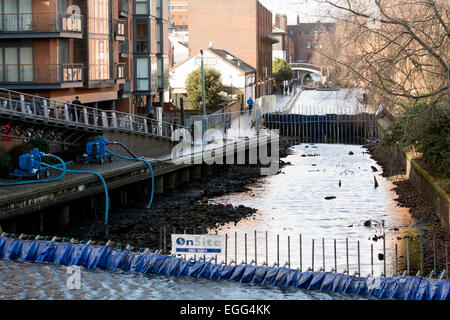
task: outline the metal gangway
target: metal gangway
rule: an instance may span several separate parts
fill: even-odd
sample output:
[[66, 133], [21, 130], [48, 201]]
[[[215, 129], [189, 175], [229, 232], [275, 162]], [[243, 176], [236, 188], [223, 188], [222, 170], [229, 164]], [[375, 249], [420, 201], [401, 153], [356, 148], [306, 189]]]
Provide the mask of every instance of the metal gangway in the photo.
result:
[[0, 136], [23, 139], [40, 138], [64, 144], [72, 144], [81, 143], [94, 135], [116, 132], [152, 137], [157, 137], [170, 140], [174, 130], [183, 126], [177, 125], [175, 129], [173, 124], [137, 115], [110, 110], [99, 109], [46, 98], [36, 95], [32, 95], [0, 88]]

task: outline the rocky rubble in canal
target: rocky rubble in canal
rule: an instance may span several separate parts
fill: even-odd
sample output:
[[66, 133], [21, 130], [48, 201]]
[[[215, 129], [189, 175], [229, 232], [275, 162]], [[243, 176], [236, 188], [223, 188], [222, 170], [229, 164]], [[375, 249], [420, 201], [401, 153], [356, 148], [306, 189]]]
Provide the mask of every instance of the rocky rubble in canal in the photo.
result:
[[[228, 223], [236, 223], [255, 214], [258, 210], [240, 205], [225, 205], [214, 203], [208, 200], [225, 194], [251, 191], [245, 186], [258, 181], [261, 177], [261, 167], [257, 165], [243, 165], [239, 166], [224, 166], [222, 171], [216, 173], [211, 177], [192, 182], [187, 186], [180, 186], [178, 190], [156, 197], [151, 209], [145, 211], [143, 203], [136, 203], [123, 209], [115, 210], [110, 213], [108, 231], [109, 235], [105, 236], [105, 227], [103, 217], [100, 216], [90, 221], [74, 221], [69, 228], [58, 232], [57, 236], [72, 238], [85, 241], [92, 240], [105, 242], [110, 240], [116, 243], [129, 244], [138, 248], [149, 248], [155, 250], [160, 248], [160, 236], [162, 228], [166, 228], [168, 243], [170, 243], [169, 235], [174, 232], [202, 233]], [[285, 157], [291, 153], [292, 142], [287, 140], [280, 140], [280, 158]], [[291, 163], [280, 160], [280, 168]]]

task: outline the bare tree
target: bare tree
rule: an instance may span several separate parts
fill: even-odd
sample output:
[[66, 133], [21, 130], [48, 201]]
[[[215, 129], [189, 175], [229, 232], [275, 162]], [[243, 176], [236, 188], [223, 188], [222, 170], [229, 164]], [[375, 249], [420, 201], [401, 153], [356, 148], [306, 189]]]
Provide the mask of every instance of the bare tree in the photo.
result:
[[449, 93], [449, 37], [450, 33], [449, 18], [449, 6], [447, 1], [427, 0], [319, 0], [330, 7], [327, 14], [337, 20], [337, 27], [334, 40], [323, 39], [324, 43], [321, 49], [317, 50], [315, 59], [325, 59], [334, 64], [342, 74], [352, 75], [354, 80], [366, 83], [374, 90], [399, 102], [403, 99], [429, 99], [437, 101]]

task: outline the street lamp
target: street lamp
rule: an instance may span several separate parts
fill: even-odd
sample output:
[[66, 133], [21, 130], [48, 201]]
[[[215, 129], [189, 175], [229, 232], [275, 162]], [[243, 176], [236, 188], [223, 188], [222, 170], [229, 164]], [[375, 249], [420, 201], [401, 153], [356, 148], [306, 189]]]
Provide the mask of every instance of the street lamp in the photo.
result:
[[202, 104], [203, 108], [202, 127], [202, 136], [203, 136], [207, 129], [207, 119], [206, 112], [205, 85], [204, 65], [203, 52], [203, 50], [200, 50], [201, 56], [201, 62], [202, 82]]

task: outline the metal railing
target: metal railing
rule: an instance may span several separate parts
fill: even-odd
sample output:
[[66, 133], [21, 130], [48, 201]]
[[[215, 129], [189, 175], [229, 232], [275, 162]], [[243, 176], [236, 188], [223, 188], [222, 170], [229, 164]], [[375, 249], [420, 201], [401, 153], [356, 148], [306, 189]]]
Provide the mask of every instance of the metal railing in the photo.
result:
[[83, 82], [84, 78], [84, 64], [66, 64], [44, 65], [22, 64], [20, 65], [0, 65], [0, 83], [22, 83], [45, 84], [70, 83], [76, 83]]
[[126, 25], [125, 21], [120, 20], [116, 20], [115, 23], [115, 36], [118, 37], [125, 37], [126, 35]]
[[115, 64], [115, 79], [125, 79], [126, 77], [126, 64], [124, 63], [118, 63], [120, 64]]
[[0, 14], [0, 32], [4, 33], [27, 32], [60, 32], [83, 33], [83, 25], [84, 17], [80, 15], [60, 13], [50, 14], [52, 13], [22, 13], [6, 14]]
[[[4, 89], [0, 89], [0, 117], [14, 118], [29, 122], [42, 123], [47, 125], [64, 126], [69, 129], [76, 129], [101, 133], [112, 132], [128, 132], [141, 135], [156, 136], [172, 139], [174, 129], [173, 125], [169, 123], [131, 114], [115, 111], [98, 109], [45, 98]], [[179, 124], [177, 128], [183, 128]]]
[[120, 0], [119, 3], [119, 12], [122, 13], [128, 14], [129, 12], [129, 0]]
[[[387, 234], [383, 226], [380, 230], [381, 234], [376, 242], [358, 239], [308, 238], [301, 234], [287, 233], [282, 234], [255, 230], [248, 232], [221, 232], [200, 228], [182, 230], [161, 226], [159, 232], [159, 247], [153, 249], [165, 254], [170, 254], [170, 234], [219, 234], [225, 236], [224, 253], [218, 256], [208, 257], [219, 264], [232, 265], [245, 265], [282, 267], [301, 271], [314, 271], [346, 274], [364, 277], [375, 277], [379, 275], [383, 277], [394, 276], [419, 276], [443, 279], [448, 279], [448, 242], [439, 247], [435, 238], [427, 241], [422, 238], [413, 239], [407, 238], [388, 245], [386, 240]], [[201, 254], [183, 254], [178, 257], [195, 261], [205, 261], [206, 257]], [[423, 247], [431, 241], [432, 249], [426, 252]], [[445, 257], [443, 261], [438, 261], [438, 253]]]
[[122, 41], [120, 41], [119, 44], [119, 53], [122, 55], [128, 55], [129, 53], [129, 42], [126, 40]]

